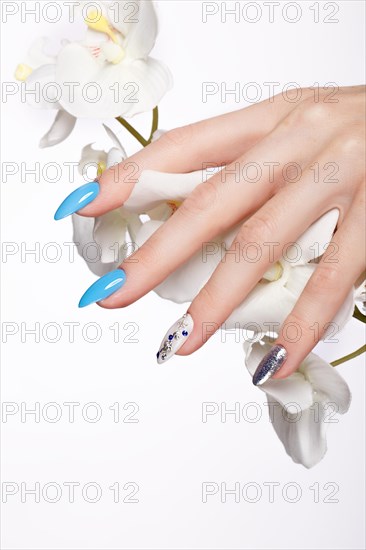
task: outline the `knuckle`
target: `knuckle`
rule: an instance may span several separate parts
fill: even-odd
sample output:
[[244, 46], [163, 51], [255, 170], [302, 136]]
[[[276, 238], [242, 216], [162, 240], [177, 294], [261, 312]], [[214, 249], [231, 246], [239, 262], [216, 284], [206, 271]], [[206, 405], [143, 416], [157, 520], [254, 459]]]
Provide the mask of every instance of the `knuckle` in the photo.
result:
[[159, 140], [161, 143], [165, 144], [169, 147], [181, 147], [189, 143], [192, 138], [193, 130], [193, 123], [185, 126], [176, 128], [169, 131], [163, 134]]
[[227, 300], [215, 285], [210, 280], [206, 285], [202, 287], [195, 301], [199, 305], [199, 309], [203, 310], [207, 313], [208, 317], [213, 316], [216, 320], [219, 309], [220, 310], [223, 308]]
[[319, 124], [328, 122], [331, 115], [330, 109], [329, 105], [328, 105], [323, 102], [315, 102], [313, 97], [307, 97], [289, 114], [289, 118], [292, 123], [297, 124], [313, 125], [315, 124], [319, 125]]
[[334, 148], [338, 153], [346, 155], [363, 155], [365, 148], [365, 143], [364, 139], [360, 136], [350, 133], [336, 138], [334, 142]]
[[126, 261], [132, 263], [134, 263], [139, 266], [139, 269], [146, 273], [146, 270], [151, 269], [151, 267], [158, 265], [160, 261], [162, 256], [160, 252], [158, 247], [151, 243], [147, 241], [142, 246], [136, 253], [129, 257]]
[[304, 336], [309, 333], [311, 325], [313, 325], [314, 321], [311, 316], [311, 311], [306, 311], [308, 312], [303, 311], [300, 313], [295, 310], [294, 309], [286, 320], [283, 326], [281, 331], [286, 340], [293, 342], [298, 341]]
[[200, 215], [217, 204], [219, 197], [219, 192], [218, 185], [211, 180], [200, 184], [194, 189], [192, 193], [188, 196], [179, 209], [183, 215], [193, 216]]
[[317, 295], [322, 294], [322, 295], [330, 293], [339, 291], [340, 285], [341, 276], [339, 268], [336, 264], [328, 265], [322, 262], [317, 267], [311, 278], [309, 279], [308, 286], [308, 292], [316, 297]]
[[255, 243], [259, 244], [272, 240], [276, 232], [276, 224], [273, 217], [268, 214], [266, 215], [262, 214], [251, 218], [243, 224], [237, 236], [237, 241], [242, 244], [251, 243]]
[[210, 289], [208, 285], [205, 285], [200, 291], [198, 296], [197, 297], [198, 301], [200, 302], [201, 306], [204, 306], [205, 310], [211, 311], [214, 309], [215, 305], [215, 299], [214, 295]]

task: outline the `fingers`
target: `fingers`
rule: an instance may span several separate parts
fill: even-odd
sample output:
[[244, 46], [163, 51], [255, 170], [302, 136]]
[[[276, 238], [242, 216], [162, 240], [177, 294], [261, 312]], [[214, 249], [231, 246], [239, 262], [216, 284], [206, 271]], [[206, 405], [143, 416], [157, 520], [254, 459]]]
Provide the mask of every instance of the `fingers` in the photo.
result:
[[[193, 333], [178, 353], [185, 355], [197, 350], [222, 324], [245, 298], [267, 269], [278, 258], [274, 257], [270, 261], [268, 244], [275, 242], [278, 246], [277, 251], [281, 251], [284, 244], [292, 242], [323, 214], [336, 206], [340, 212], [339, 223], [343, 222], [344, 214], [350, 207], [348, 200], [341, 197], [338, 191], [338, 179], [331, 188], [326, 178], [319, 186], [318, 178], [314, 178], [313, 169], [314, 163], [309, 163], [308, 168], [299, 182], [280, 191], [245, 224], [226, 257], [224, 262], [220, 263], [212, 276], [188, 309], [194, 320], [195, 326]], [[343, 185], [353, 186], [355, 180], [359, 181], [360, 170], [349, 159], [343, 158], [342, 171], [339, 172]], [[320, 155], [316, 164], [321, 167], [327, 166], [332, 158], [340, 158], [336, 143]], [[347, 290], [351, 288], [356, 279], [351, 277]], [[348, 292], [339, 302], [338, 307], [342, 304]], [[317, 300], [316, 304], [322, 311], [322, 306]], [[358, 217], [362, 219], [362, 209]], [[250, 242], [255, 246], [250, 249]], [[313, 340], [312, 348], [317, 342]], [[356, 276], [362, 272], [361, 268]], [[254, 258], [250, 258], [250, 252]]]
[[312, 188], [303, 184], [296, 187], [296, 192], [281, 191], [272, 198], [249, 219], [244, 223], [230, 248], [208, 281], [191, 304], [188, 311], [194, 320], [194, 331], [179, 353], [185, 355], [195, 351], [204, 344], [242, 302], [262, 277], [269, 267], [281, 257], [285, 247], [306, 230], [320, 214], [316, 204], [311, 202]]
[[208, 163], [213, 163], [218, 166], [229, 164], [255, 145], [259, 140], [272, 131], [281, 119], [295, 106], [283, 100], [282, 96], [276, 96], [271, 103], [267, 100], [244, 109], [202, 121], [169, 131], [158, 140], [123, 162], [105, 171], [99, 178], [100, 187], [98, 196], [84, 208], [78, 211], [80, 215], [93, 217], [101, 215], [122, 205], [129, 196], [142, 170], [147, 169], [164, 172], [179, 173], [186, 173], [201, 169]]
[[[192, 303], [188, 310], [194, 319], [195, 327], [193, 333], [181, 349], [180, 354], [190, 354], [204, 344], [222, 324], [242, 302], [267, 270], [281, 255], [286, 245], [293, 242], [308, 229], [311, 224], [325, 213], [336, 206], [340, 211], [340, 220], [343, 216], [344, 205], [329, 203], [335, 190], [328, 185], [319, 185], [314, 176], [311, 162], [301, 179], [293, 185], [282, 188], [244, 224], [228, 253]], [[327, 165], [330, 153], [326, 150], [318, 159], [318, 165], [323, 166]], [[343, 175], [345, 184], [352, 177], [351, 172], [347, 171]]]
[[[274, 378], [285, 378], [294, 372], [323, 335], [328, 332], [336, 339], [339, 328], [333, 321], [338, 311], [352, 290], [354, 284], [364, 269], [365, 265], [365, 251], [366, 247], [364, 219], [365, 205], [365, 198], [362, 191], [355, 200], [341, 227], [337, 231], [318, 266], [310, 279], [291, 313], [285, 321], [280, 335], [276, 343], [284, 347], [287, 353], [286, 359], [283, 365], [274, 376]], [[353, 299], [349, 306], [353, 309]]]
[[[171, 218], [164, 223], [133, 256], [124, 261], [121, 267], [127, 274], [126, 285], [99, 305], [110, 308], [123, 307], [133, 302], [157, 286], [201, 248], [202, 244], [233, 227], [251, 213], [259, 209], [274, 193], [282, 181], [282, 167], [289, 159], [288, 154], [294, 154], [303, 165], [309, 162], [308, 156], [314, 153], [311, 147], [305, 153], [301, 137], [287, 133], [291, 138], [290, 153], [283, 128], [278, 128], [237, 161], [225, 168], [206, 182], [198, 185]], [[243, 178], [244, 168], [255, 158], [254, 164], [263, 167], [269, 154], [271, 150], [271, 158], [276, 158], [280, 167], [279, 175], [275, 170], [272, 178], [268, 178], [268, 172], [264, 169], [260, 174], [260, 178], [255, 183], [247, 178]], [[305, 215], [304, 220], [308, 222]]]

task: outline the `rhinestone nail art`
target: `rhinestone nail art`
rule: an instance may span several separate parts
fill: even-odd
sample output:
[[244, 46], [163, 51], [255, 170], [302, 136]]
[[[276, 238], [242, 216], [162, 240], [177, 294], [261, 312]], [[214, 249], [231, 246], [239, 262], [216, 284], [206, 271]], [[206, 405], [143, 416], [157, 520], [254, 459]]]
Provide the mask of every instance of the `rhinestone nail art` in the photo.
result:
[[166, 334], [161, 343], [159, 350], [156, 355], [158, 364], [166, 362], [179, 350], [192, 332], [194, 324], [193, 320], [190, 314], [186, 313], [173, 325]]

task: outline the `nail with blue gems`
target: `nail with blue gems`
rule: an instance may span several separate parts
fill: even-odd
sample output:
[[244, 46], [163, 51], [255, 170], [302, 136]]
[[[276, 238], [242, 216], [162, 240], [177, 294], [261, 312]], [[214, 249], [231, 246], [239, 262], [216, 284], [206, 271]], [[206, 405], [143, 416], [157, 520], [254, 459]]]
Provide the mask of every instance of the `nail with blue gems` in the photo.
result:
[[281, 345], [274, 345], [271, 349], [262, 359], [257, 368], [253, 376], [253, 384], [257, 386], [261, 385], [274, 375], [282, 366], [285, 361], [287, 357], [287, 352], [285, 348]]
[[157, 362], [160, 364], [167, 362], [182, 346], [192, 332], [194, 324], [193, 320], [190, 314], [187, 313], [175, 323], [172, 326], [168, 331], [162, 341], [157, 356]]
[[79, 307], [82, 308], [107, 298], [121, 288], [124, 284], [126, 280], [126, 273], [121, 269], [117, 269], [110, 272], [100, 278], [93, 284], [89, 287], [80, 300]]
[[98, 196], [100, 189], [98, 182], [92, 182], [81, 186], [75, 190], [69, 195], [66, 198], [61, 204], [57, 210], [54, 216], [54, 220], [60, 220], [78, 211], [86, 206], [94, 200]]

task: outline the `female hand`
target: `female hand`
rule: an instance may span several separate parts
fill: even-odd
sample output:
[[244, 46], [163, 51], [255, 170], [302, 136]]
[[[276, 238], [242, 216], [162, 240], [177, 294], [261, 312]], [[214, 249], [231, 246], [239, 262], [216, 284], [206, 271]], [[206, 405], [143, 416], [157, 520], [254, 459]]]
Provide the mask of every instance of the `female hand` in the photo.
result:
[[[286, 244], [293, 242], [314, 222], [328, 211], [337, 208], [339, 212], [338, 224], [332, 240], [292, 311], [283, 325], [274, 347], [261, 363], [253, 379], [255, 384], [261, 384], [272, 375], [276, 378], [284, 378], [294, 372], [322, 335], [365, 268], [365, 86], [340, 88], [334, 96], [325, 89], [318, 94], [314, 89], [301, 89], [301, 99], [296, 100], [280, 95], [247, 108], [170, 131], [145, 149], [119, 165], [116, 179], [116, 167], [104, 172], [92, 192], [86, 195], [77, 191], [65, 200], [61, 208], [62, 216], [76, 211], [83, 216], [97, 217], [121, 206], [128, 197], [141, 171], [147, 169], [177, 173], [190, 172], [211, 164], [225, 167], [209, 179], [197, 186], [172, 216], [148, 240], [133, 256], [134, 260], [123, 261], [118, 271], [103, 277], [88, 289], [83, 298], [85, 305], [97, 301], [105, 308], [125, 307], [153, 289], [201, 248], [202, 244], [243, 221], [231, 246], [211, 277], [190, 305], [187, 317], [189, 336], [177, 352], [185, 356], [200, 348], [207, 339], [202, 328], [206, 322], [221, 326], [262, 277], [272, 263], [279, 258]], [[248, 262], [241, 252], [249, 243], [254, 243], [263, 251], [257, 262]], [[301, 329], [301, 339], [295, 342], [286, 337], [291, 326]], [[129, 168], [132, 162], [137, 168], [132, 182]], [[314, 322], [319, 326], [318, 338], [314, 338]]]

